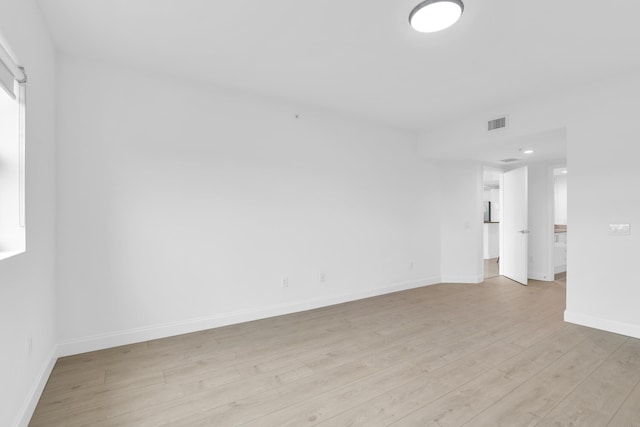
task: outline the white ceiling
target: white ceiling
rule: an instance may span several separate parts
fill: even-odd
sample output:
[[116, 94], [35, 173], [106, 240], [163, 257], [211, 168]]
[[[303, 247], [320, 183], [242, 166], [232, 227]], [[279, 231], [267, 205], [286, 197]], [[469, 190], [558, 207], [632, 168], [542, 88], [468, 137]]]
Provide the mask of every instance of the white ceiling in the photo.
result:
[[499, 186], [500, 178], [504, 171], [500, 169], [496, 169], [489, 167], [483, 167], [483, 180], [484, 189], [486, 190], [491, 189], [488, 187], [495, 186]]
[[[478, 160], [488, 165], [493, 165], [505, 170], [509, 170], [529, 164], [540, 163], [563, 163], [566, 158], [566, 128], [558, 128], [515, 137], [496, 138], [483, 144], [470, 143], [460, 147], [454, 147], [448, 156], [445, 152], [439, 157], [444, 158], [461, 159], [459, 158]], [[505, 163], [504, 159], [516, 159], [516, 161]], [[531, 154], [524, 154], [524, 150], [534, 150]]]
[[465, 0], [465, 11], [459, 23], [443, 32], [432, 34], [415, 33], [408, 25], [408, 13], [420, 0], [225, 0], [39, 0], [58, 50], [88, 58], [158, 72], [226, 88], [237, 89], [359, 116], [409, 130], [421, 130], [458, 115], [466, 115], [563, 88], [639, 70], [640, 2], [629, 0]]

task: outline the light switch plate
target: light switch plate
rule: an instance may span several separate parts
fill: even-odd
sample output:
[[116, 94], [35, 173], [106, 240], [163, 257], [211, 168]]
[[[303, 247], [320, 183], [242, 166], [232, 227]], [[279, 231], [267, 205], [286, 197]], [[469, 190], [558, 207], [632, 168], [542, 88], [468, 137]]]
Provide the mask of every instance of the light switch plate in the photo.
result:
[[612, 235], [630, 235], [630, 224], [609, 224], [609, 234]]

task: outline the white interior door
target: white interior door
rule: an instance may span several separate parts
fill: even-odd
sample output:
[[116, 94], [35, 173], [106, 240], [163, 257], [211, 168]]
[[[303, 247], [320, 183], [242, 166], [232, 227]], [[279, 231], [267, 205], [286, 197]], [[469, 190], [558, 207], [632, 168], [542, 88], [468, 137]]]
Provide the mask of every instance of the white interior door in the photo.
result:
[[502, 240], [500, 262], [500, 268], [501, 274], [524, 285], [527, 285], [528, 273], [528, 167], [523, 167], [503, 174], [502, 226]]

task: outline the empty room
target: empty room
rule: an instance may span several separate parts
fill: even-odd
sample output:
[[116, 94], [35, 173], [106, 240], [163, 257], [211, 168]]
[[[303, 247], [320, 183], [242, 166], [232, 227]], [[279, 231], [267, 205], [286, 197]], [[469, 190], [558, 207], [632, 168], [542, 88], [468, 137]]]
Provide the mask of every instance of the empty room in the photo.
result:
[[638, 53], [640, 3], [629, 1], [400, 0], [396, 1], [0, 0], [0, 427], [150, 426], [640, 426], [640, 283], [632, 268], [640, 258], [639, 221], [640, 57]]

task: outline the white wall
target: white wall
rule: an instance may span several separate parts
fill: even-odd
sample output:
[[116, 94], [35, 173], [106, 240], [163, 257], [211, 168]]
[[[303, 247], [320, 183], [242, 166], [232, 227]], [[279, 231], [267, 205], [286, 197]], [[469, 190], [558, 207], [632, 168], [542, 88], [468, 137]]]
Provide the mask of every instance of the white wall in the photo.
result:
[[499, 181], [502, 176], [503, 170], [487, 166], [482, 166], [482, 182], [485, 189], [483, 193], [483, 202], [491, 202], [490, 209], [490, 215], [491, 223], [485, 223], [483, 227], [483, 256], [484, 260], [498, 258], [500, 253], [500, 231], [501, 211], [500, 188], [493, 188], [487, 189], [487, 185], [491, 185], [499, 187]]
[[[640, 338], [640, 317], [637, 261], [640, 257], [640, 194], [636, 187], [640, 180], [637, 153], [637, 144], [640, 137], [640, 123], [637, 118], [637, 101], [640, 97], [640, 77], [629, 80], [621, 79], [591, 92], [577, 94], [575, 99], [576, 111], [569, 130], [569, 150], [568, 165], [571, 175], [568, 185], [568, 220], [570, 235], [567, 245], [567, 268], [569, 280], [566, 318], [571, 321], [611, 330]], [[630, 223], [632, 235], [628, 236], [608, 236], [608, 223]]]
[[[13, 426], [28, 420], [49, 372], [56, 342], [55, 330], [54, 247], [55, 216], [54, 127], [55, 60], [54, 53], [38, 8], [33, 0], [5, 0], [0, 3], [0, 33], [26, 70], [29, 78], [27, 100], [27, 170], [26, 175], [27, 249], [25, 253], [0, 261], [0, 362], [0, 426]], [[29, 338], [33, 344], [29, 355]]]
[[[438, 177], [435, 165], [416, 158], [413, 136], [317, 111], [240, 95], [223, 93], [189, 84], [61, 56], [58, 68], [58, 120], [59, 132], [58, 171], [58, 294], [63, 353], [71, 353], [297, 310], [439, 281], [440, 257], [438, 197]], [[283, 277], [288, 277], [288, 289], [280, 285]], [[326, 273], [326, 283], [320, 283], [320, 273]]]
[[554, 266], [553, 259], [554, 251], [553, 208], [552, 204], [553, 192], [553, 180], [552, 163], [536, 163], [528, 165], [529, 178], [528, 176], [529, 191], [528, 216], [529, 224], [528, 247], [529, 256], [528, 265], [528, 277], [535, 280], [550, 281], [554, 280]]
[[499, 230], [500, 228], [498, 223], [493, 222], [489, 223], [484, 223], [483, 232], [483, 259], [487, 260], [497, 258], [499, 257], [500, 249], [500, 235]]
[[485, 189], [483, 192], [483, 202], [491, 202], [491, 222], [500, 222], [500, 199], [499, 197], [500, 191], [497, 187], [493, 189]]
[[480, 162], [468, 161], [448, 161], [439, 161], [441, 184], [441, 215], [440, 219], [441, 229], [441, 277], [443, 282], [454, 283], [478, 283], [483, 281], [483, 210], [482, 170]]
[[19, 154], [20, 150], [19, 101], [11, 98], [4, 90], [0, 90], [0, 212], [0, 260], [17, 253], [24, 251], [25, 241], [25, 229], [20, 226], [20, 158]]
[[555, 176], [554, 187], [554, 220], [555, 224], [562, 225], [567, 225], [567, 175], [559, 175]]
[[[567, 225], [567, 194], [568, 184], [566, 175], [556, 175], [554, 170], [554, 230], [556, 225]], [[555, 273], [566, 272], [567, 256], [566, 243], [567, 245], [567, 235], [566, 231], [555, 233], [554, 244], [554, 269]]]
[[491, 201], [491, 222], [500, 222], [501, 216], [500, 193], [500, 189], [490, 189], [490, 196], [489, 201]]
[[[510, 125], [500, 137], [515, 137], [552, 129], [567, 127], [568, 165], [571, 171], [571, 180], [568, 186], [568, 220], [571, 224], [571, 235], [567, 247], [568, 255], [567, 310], [564, 317], [569, 321], [633, 336], [640, 337], [640, 311], [636, 308], [640, 297], [635, 262], [640, 256], [640, 244], [634, 224], [640, 224], [640, 197], [633, 187], [640, 179], [634, 147], [640, 134], [640, 123], [637, 119], [636, 101], [640, 96], [640, 77], [635, 73], [608, 81], [580, 87], [546, 98], [532, 99], [486, 111], [426, 132], [421, 137], [420, 153], [425, 157], [436, 157], [443, 147], [460, 146], [470, 141], [479, 144], [489, 144], [494, 137], [483, 131], [481, 124], [489, 117], [507, 112], [510, 118]], [[632, 235], [615, 237], [608, 235], [608, 223], [631, 223]]]

